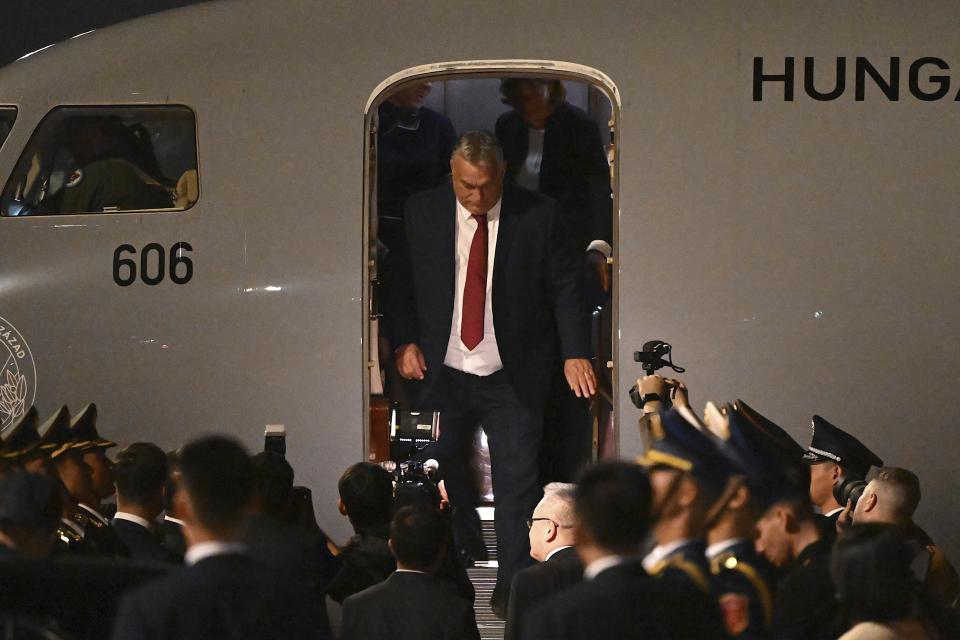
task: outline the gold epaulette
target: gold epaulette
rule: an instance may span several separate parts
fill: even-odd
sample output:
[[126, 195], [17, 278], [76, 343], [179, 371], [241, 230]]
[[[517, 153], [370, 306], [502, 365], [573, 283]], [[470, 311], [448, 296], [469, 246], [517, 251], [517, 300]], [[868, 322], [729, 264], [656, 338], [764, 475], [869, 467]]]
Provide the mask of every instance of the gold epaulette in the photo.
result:
[[710, 593], [710, 585], [707, 577], [698, 565], [685, 559], [681, 556], [677, 555], [666, 559], [655, 565], [650, 573], [656, 577], [660, 577], [666, 569], [671, 568], [677, 569], [685, 573], [688, 577], [699, 589], [705, 593]]
[[73, 514], [72, 517], [73, 521], [81, 526], [85, 529], [91, 526], [100, 529], [109, 526], [82, 508], [78, 508]]
[[61, 523], [57, 531], [59, 539], [68, 546], [79, 544], [84, 541], [85, 533], [76, 523], [65, 519], [61, 519]]
[[763, 611], [765, 624], [769, 628], [772, 621], [772, 596], [766, 583], [760, 576], [758, 571], [751, 565], [739, 559], [733, 553], [722, 553], [712, 559], [711, 564], [711, 571], [713, 575], [718, 575], [725, 570], [736, 571], [745, 576], [754, 588], [760, 600]]

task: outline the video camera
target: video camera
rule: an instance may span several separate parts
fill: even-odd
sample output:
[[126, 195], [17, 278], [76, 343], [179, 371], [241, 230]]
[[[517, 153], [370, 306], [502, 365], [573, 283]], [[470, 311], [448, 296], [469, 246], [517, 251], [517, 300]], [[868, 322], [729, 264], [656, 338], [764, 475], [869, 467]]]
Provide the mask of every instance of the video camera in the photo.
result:
[[[652, 375], [661, 368], [668, 367], [677, 373], [684, 373], [686, 369], [672, 363], [672, 345], [661, 340], [652, 340], [644, 343], [641, 351], [634, 352], [634, 361], [642, 363], [642, 368], [646, 375]], [[638, 385], [634, 385], [629, 392], [632, 401], [636, 407], [642, 410], [644, 405]]]
[[441, 499], [439, 489], [434, 478], [440, 465], [433, 459], [422, 460], [422, 453], [439, 438], [440, 416], [439, 411], [420, 411], [404, 410], [394, 406], [390, 416], [390, 445], [391, 457], [395, 464], [394, 471], [396, 486], [394, 501], [394, 510], [410, 504], [424, 502], [433, 506], [439, 506]]

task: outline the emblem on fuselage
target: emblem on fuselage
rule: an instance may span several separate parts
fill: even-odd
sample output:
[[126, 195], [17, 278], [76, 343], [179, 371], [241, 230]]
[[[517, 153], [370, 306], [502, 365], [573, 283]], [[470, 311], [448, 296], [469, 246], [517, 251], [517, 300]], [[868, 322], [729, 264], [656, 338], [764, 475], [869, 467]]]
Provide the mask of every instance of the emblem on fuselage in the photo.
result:
[[35, 363], [28, 344], [20, 332], [4, 318], [0, 317], [0, 361], [4, 361], [0, 371], [0, 433], [11, 425], [34, 403], [37, 377]]

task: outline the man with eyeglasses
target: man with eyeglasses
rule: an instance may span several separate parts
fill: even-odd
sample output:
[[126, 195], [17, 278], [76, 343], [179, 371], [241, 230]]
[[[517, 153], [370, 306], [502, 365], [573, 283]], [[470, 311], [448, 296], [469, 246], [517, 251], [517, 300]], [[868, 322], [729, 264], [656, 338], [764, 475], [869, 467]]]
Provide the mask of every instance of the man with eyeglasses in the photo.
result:
[[583, 568], [574, 548], [573, 522], [575, 517], [574, 504], [575, 485], [568, 483], [550, 483], [544, 487], [544, 497], [537, 505], [527, 522], [531, 550], [530, 555], [539, 563], [517, 573], [512, 582], [508, 605], [504, 640], [514, 640], [520, 637], [520, 625], [524, 615], [535, 604], [541, 600], [581, 581]]

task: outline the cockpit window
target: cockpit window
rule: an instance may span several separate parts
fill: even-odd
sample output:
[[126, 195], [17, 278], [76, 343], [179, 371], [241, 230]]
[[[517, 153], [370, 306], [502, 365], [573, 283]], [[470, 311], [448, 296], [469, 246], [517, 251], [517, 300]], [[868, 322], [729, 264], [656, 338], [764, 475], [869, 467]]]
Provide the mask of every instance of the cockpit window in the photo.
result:
[[133, 212], [172, 212], [187, 210], [197, 201], [199, 194], [195, 117], [191, 110], [182, 106], [104, 106], [100, 107], [59, 107], [52, 110], [38, 126], [0, 197], [0, 215], [7, 217]]
[[10, 107], [0, 107], [0, 147], [1, 147], [12, 129], [16, 116], [17, 112], [16, 108]]

